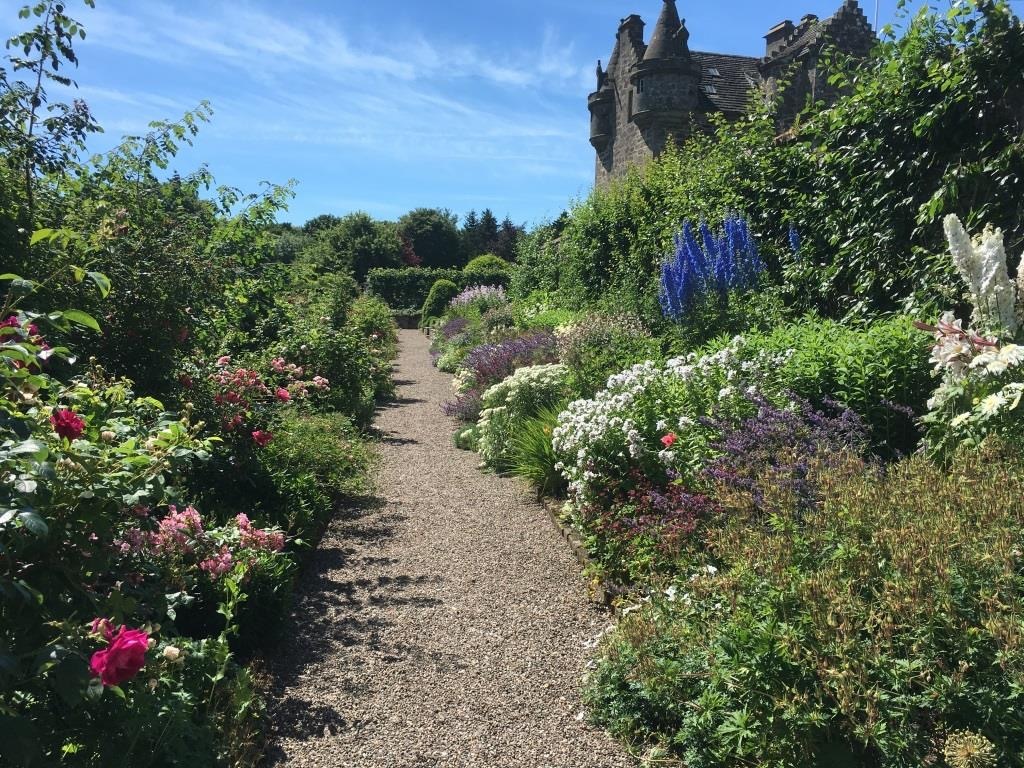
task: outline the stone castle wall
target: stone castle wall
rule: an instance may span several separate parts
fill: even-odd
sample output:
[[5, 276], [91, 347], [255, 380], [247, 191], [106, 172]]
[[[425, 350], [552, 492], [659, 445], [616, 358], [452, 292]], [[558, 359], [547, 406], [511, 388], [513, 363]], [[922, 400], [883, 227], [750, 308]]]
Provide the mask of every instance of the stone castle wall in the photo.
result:
[[629, 78], [631, 70], [642, 60], [645, 49], [643, 41], [643, 22], [635, 17], [629, 17], [620, 28], [616, 45], [616, 51], [609, 63], [607, 74], [608, 82], [614, 92], [614, 118], [612, 122], [612, 139], [608, 147], [597, 155], [595, 176], [599, 185], [624, 174], [629, 167], [644, 163], [653, 156], [654, 150], [648, 145], [645, 137], [631, 120], [635, 96]]

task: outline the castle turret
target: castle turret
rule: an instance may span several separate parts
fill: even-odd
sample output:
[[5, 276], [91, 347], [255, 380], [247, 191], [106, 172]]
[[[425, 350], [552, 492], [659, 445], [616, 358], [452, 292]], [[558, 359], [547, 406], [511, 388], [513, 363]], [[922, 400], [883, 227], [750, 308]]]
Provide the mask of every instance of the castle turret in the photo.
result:
[[630, 80], [635, 93], [634, 108], [631, 120], [642, 130], [657, 124], [667, 128], [683, 125], [687, 116], [698, 106], [698, 88], [700, 81], [700, 71], [694, 64], [688, 46], [689, 33], [679, 16], [675, 0], [664, 0], [663, 8], [643, 58], [631, 71]]
[[615, 126], [615, 91], [613, 86], [609, 81], [608, 72], [602, 69], [601, 62], [597, 63], [597, 90], [588, 97], [588, 105], [591, 115], [591, 121], [590, 142], [599, 153], [603, 153], [608, 146], [614, 134]]

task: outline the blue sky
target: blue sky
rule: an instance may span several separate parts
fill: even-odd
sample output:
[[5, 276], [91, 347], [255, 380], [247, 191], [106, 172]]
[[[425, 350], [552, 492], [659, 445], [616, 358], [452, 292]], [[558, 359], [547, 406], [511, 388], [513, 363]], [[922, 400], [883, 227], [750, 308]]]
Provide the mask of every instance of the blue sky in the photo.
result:
[[[175, 163], [183, 174], [206, 162], [219, 182], [254, 191], [260, 181], [299, 181], [296, 197], [284, 219], [299, 223], [317, 214], [362, 210], [391, 219], [416, 206], [446, 207], [458, 213], [487, 207], [518, 222], [535, 223], [554, 216], [591, 187], [594, 155], [588, 141], [587, 93], [593, 89], [596, 59], [608, 60], [619, 18], [636, 11], [652, 26], [662, 0], [507, 0], [430, 2], [398, 0], [380, 4], [345, 0], [97, 0], [95, 11], [69, 0], [68, 7], [86, 26], [89, 37], [78, 45], [80, 91], [107, 132], [92, 142], [92, 150], [107, 150], [124, 132], [143, 133], [149, 120], [176, 117], [205, 98], [214, 105], [214, 119]], [[726, 0], [704, 3], [679, 0], [693, 49], [761, 55], [766, 29], [785, 18], [799, 19], [805, 13], [831, 16], [842, 0]], [[0, 12], [0, 33], [6, 38], [20, 28], [14, 2]], [[882, 24], [894, 19], [896, 0], [881, 0]]]

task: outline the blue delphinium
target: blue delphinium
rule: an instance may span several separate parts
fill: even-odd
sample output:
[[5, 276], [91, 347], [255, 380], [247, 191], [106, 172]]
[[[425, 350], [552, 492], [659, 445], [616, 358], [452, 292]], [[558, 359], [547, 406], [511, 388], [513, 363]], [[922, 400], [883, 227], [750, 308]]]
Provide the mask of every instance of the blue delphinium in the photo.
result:
[[794, 256], [798, 256], [801, 248], [801, 238], [798, 230], [795, 224], [791, 224], [789, 230], [789, 241], [792, 252]]
[[711, 296], [716, 296], [720, 302], [727, 302], [730, 291], [751, 289], [756, 287], [764, 267], [747, 221], [738, 215], [730, 215], [725, 219], [721, 232], [716, 235], [705, 221], [701, 223], [696, 234], [690, 222], [685, 222], [681, 233], [676, 236], [674, 253], [662, 266], [660, 298], [664, 316], [680, 321], [694, 308]]

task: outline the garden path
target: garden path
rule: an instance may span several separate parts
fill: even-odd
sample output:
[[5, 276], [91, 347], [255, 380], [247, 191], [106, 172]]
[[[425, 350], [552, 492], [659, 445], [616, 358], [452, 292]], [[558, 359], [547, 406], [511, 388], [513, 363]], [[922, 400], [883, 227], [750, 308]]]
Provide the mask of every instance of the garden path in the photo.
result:
[[543, 511], [519, 481], [478, 472], [476, 455], [455, 449], [450, 438], [456, 425], [438, 407], [451, 393], [450, 378], [431, 367], [426, 336], [416, 331], [401, 331], [396, 377], [398, 397], [376, 415], [383, 456], [378, 479], [378, 500], [342, 514], [333, 522], [303, 579], [289, 640], [271, 665], [274, 742], [271, 765], [350, 768], [458, 767], [463, 768], [611, 768], [635, 765], [620, 746], [583, 722], [580, 683], [590, 652], [586, 646], [610, 622], [607, 615], [588, 602], [577, 563]]

